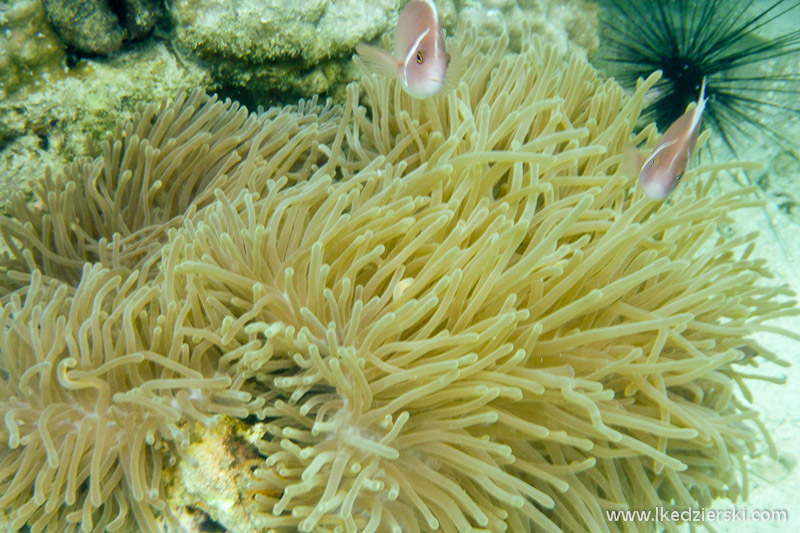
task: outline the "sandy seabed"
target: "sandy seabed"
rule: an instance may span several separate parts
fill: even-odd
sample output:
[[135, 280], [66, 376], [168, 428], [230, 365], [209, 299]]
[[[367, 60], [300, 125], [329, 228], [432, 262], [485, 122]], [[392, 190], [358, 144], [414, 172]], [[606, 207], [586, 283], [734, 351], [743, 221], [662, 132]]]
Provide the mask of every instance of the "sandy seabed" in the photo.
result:
[[[756, 408], [761, 412], [761, 418], [774, 439], [778, 454], [777, 460], [765, 455], [752, 461], [749, 498], [747, 502], [733, 502], [726, 499], [716, 500], [712, 510], [737, 510], [736, 518], [728, 521], [709, 521], [708, 525], [718, 532], [751, 533], [782, 531], [800, 531], [800, 469], [796, 464], [800, 456], [800, 343], [784, 337], [762, 334], [756, 338], [793, 366], [787, 368], [766, 364], [757, 369], [757, 373], [786, 377], [784, 386], [760, 381], [749, 381]], [[760, 234], [756, 247], [756, 255], [767, 259], [777, 282], [789, 284], [794, 292], [800, 295], [800, 225], [792, 222], [787, 214], [778, 210], [771, 202], [764, 208], [752, 208], [735, 213], [734, 229], [742, 234], [758, 230]], [[769, 323], [800, 333], [800, 317], [786, 317]]]

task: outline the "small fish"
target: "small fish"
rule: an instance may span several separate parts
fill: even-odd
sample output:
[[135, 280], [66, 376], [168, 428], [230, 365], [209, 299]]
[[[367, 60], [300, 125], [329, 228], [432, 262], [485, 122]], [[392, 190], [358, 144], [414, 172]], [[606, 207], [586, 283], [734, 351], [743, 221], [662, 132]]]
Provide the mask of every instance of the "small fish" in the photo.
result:
[[413, 97], [424, 98], [437, 94], [445, 87], [450, 56], [446, 53], [444, 37], [434, 0], [412, 0], [405, 7], [400, 15], [395, 33], [394, 56], [379, 48], [362, 43], [357, 44], [356, 50], [368, 69], [378, 74], [398, 78], [404, 90]]
[[658, 200], [663, 200], [673, 191], [680, 181], [691, 161], [692, 154], [696, 144], [703, 112], [707, 100], [705, 96], [706, 79], [704, 77], [696, 106], [688, 110], [667, 129], [651, 154], [640, 167], [639, 182], [642, 189], [648, 197]]

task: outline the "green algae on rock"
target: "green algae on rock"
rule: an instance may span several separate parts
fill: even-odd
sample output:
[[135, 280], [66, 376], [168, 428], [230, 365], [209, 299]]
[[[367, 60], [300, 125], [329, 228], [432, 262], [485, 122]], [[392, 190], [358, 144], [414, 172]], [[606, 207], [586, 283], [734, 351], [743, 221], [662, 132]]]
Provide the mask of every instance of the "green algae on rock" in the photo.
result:
[[141, 39], [150, 33], [158, 20], [164, 13], [161, 0], [124, 0], [115, 3], [114, 7], [105, 0], [43, 0], [47, 15], [63, 42], [80, 54], [103, 55], [118, 51], [122, 46], [124, 41]]
[[189, 55], [206, 62], [214, 77], [228, 88], [239, 88], [255, 94], [286, 93], [308, 97], [328, 91], [334, 82], [343, 80], [345, 67], [340, 57], [352, 52], [358, 41], [371, 39], [387, 28], [396, 15], [401, 1], [393, 0], [378, 3], [367, 0], [336, 2], [325, 0], [298, 2], [239, 0], [176, 0], [169, 5], [175, 28], [174, 37], [177, 47]]
[[[0, 6], [0, 101], [7, 99], [16, 89], [27, 84], [38, 84], [47, 80], [54, 81], [66, 69], [64, 46], [53, 31], [47, 20], [40, 0], [23, 0], [7, 6]], [[3, 134], [0, 130], [0, 148], [3, 144]]]

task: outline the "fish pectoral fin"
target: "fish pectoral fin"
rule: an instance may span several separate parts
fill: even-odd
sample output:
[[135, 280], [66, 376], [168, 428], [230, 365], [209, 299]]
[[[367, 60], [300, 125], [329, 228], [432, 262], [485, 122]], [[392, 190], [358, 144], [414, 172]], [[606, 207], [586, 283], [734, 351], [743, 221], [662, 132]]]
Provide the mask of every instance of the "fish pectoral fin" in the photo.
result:
[[369, 72], [392, 78], [398, 77], [399, 63], [391, 54], [379, 48], [363, 43], [359, 43], [356, 47], [356, 51], [368, 73]]
[[630, 176], [638, 176], [643, 168], [646, 159], [642, 153], [633, 146], [629, 145], [624, 148], [621, 169], [624, 174]]

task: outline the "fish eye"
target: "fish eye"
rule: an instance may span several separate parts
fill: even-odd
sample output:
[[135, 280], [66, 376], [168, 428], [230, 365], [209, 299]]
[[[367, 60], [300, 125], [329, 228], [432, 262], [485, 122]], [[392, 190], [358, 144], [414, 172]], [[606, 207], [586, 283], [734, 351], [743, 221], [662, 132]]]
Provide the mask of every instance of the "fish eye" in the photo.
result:
[[416, 55], [416, 60], [418, 64], [422, 64], [423, 62], [423, 55], [422, 51], [418, 51]]
[[681, 173], [677, 174], [675, 178], [675, 182], [679, 182], [682, 178], [684, 174], [682, 171]]

